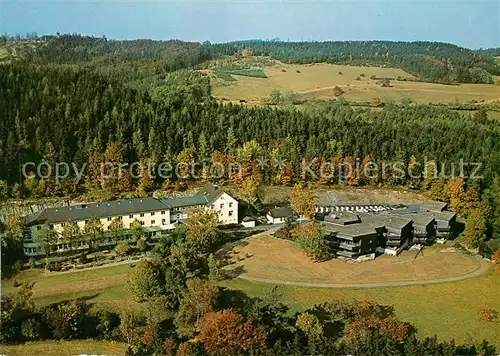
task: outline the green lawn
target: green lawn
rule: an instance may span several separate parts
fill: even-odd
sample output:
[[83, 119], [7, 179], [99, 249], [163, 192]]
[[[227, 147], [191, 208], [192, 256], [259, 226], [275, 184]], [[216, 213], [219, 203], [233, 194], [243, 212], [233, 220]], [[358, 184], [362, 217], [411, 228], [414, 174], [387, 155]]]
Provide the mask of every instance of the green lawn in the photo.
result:
[[[90, 302], [114, 311], [119, 311], [124, 308], [129, 308], [140, 309], [140, 305], [133, 301], [126, 285], [126, 279], [127, 275], [132, 269], [133, 264], [129, 265], [121, 265], [95, 269], [71, 273], [48, 275], [41, 270], [31, 270], [23, 271], [20, 275], [16, 276], [16, 280], [21, 281], [36, 281], [33, 297], [37, 304], [44, 305], [77, 298], [84, 298]], [[6, 294], [12, 293], [15, 289], [12, 284], [12, 281], [2, 281], [2, 292]]]
[[[500, 318], [493, 322], [485, 322], [481, 320], [479, 309], [483, 304], [488, 304], [500, 313], [500, 270], [492, 268], [486, 275], [470, 280], [450, 283], [396, 287], [336, 289], [301, 287], [282, 285], [279, 290], [283, 293], [283, 300], [288, 303], [293, 312], [303, 310], [315, 304], [334, 299], [358, 300], [365, 299], [370, 299], [382, 304], [394, 305], [397, 316], [401, 319], [410, 322], [416, 326], [420, 337], [437, 334], [440, 339], [445, 340], [453, 338], [459, 342], [484, 339], [500, 347]], [[236, 279], [221, 283], [225, 287], [242, 290], [253, 296], [260, 296], [268, 285]]]
[[[417, 328], [420, 336], [437, 334], [443, 340], [454, 338], [461, 343], [470, 338], [476, 340], [484, 338], [500, 347], [500, 319], [494, 322], [485, 322], [480, 319], [479, 308], [486, 303], [500, 313], [500, 269], [492, 267], [486, 274], [480, 277], [459, 282], [426, 285], [395, 287], [334, 289], [287, 286], [280, 286], [283, 296], [283, 301], [287, 303], [293, 312], [300, 311], [315, 304], [334, 299], [370, 299], [382, 304], [394, 305], [398, 317], [414, 324]], [[141, 309], [141, 305], [133, 301], [126, 285], [126, 277], [131, 268], [128, 264], [86, 271], [48, 276], [39, 270], [23, 271], [16, 279], [22, 281], [37, 280], [33, 294], [36, 304], [43, 305], [75, 298], [85, 298], [96, 306], [118, 311], [127, 308]], [[261, 295], [268, 285], [260, 283], [254, 283], [239, 279], [220, 282], [223, 287], [242, 290], [253, 296]], [[2, 293], [11, 293], [14, 289], [11, 281], [2, 281]]]
[[86, 340], [81, 340], [77, 341], [54, 341], [32, 342], [24, 343], [26, 344], [4, 346], [0, 347], [0, 353], [13, 356], [17, 355], [21, 356], [36, 356], [40, 355], [47, 356], [78, 355], [80, 354], [97, 355], [124, 355], [127, 347], [128, 346], [124, 343], [106, 341]]

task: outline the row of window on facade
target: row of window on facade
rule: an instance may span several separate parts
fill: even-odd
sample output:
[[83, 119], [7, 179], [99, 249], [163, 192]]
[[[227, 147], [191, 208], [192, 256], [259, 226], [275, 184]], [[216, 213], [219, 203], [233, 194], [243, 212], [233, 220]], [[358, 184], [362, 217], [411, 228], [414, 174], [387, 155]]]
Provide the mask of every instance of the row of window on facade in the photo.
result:
[[[232, 208], [233, 204], [233, 202], [229, 202], [228, 205], [229, 203], [229, 208]], [[224, 203], [221, 203], [220, 205], [220, 209], [223, 209], [224, 207]], [[214, 208], [215, 210], [215, 206], [213, 203], [211, 206], [212, 211]]]
[[[107, 217], [107, 221], [110, 222], [114, 219], [111, 217]], [[49, 224], [49, 228], [53, 229], [54, 228], [54, 224]], [[117, 219], [119, 220], [123, 220], [123, 216], [118, 216]], [[135, 215], [131, 214], [129, 216], [130, 219], [133, 219]], [[145, 213], [140, 213], [140, 217], [145, 217]], [[161, 211], [161, 215], [165, 215], [166, 213], [166, 211]], [[62, 222], [60, 227], [64, 227], [66, 223]], [[151, 216], [155, 216], [155, 212], [151, 212], [150, 215]], [[42, 226], [37, 226], [37, 230], [41, 230]], [[89, 224], [89, 220], [85, 220], [85, 224]], [[152, 220], [152, 224], [154, 224], [154, 220]], [[162, 219], [162, 221], [165, 221], [165, 219]]]

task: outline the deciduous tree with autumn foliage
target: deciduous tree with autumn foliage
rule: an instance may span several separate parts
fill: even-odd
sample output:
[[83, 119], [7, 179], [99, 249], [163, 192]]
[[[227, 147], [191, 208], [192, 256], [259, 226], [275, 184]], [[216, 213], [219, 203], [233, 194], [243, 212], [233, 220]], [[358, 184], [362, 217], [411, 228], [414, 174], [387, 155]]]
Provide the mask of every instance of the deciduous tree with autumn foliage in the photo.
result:
[[298, 214], [307, 218], [313, 218], [315, 211], [316, 204], [315, 206], [314, 196], [311, 189], [306, 188], [303, 184], [296, 184], [291, 193], [290, 199], [290, 203], [293, 210]]
[[263, 326], [250, 319], [246, 319], [241, 315], [231, 310], [228, 309], [209, 313], [202, 319], [199, 328], [200, 332], [197, 338], [204, 344], [205, 348], [209, 355], [232, 355], [247, 354], [260, 355], [264, 354], [267, 348], [267, 332]]

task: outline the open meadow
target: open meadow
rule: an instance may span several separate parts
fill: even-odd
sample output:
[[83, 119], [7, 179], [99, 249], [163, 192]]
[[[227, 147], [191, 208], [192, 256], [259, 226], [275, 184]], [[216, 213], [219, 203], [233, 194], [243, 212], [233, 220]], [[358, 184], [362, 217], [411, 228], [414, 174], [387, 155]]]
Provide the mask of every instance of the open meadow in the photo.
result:
[[[482, 276], [473, 279], [449, 283], [416, 285], [410, 286], [364, 288], [320, 288], [285, 285], [279, 285], [278, 290], [281, 295], [281, 300], [289, 305], [292, 312], [301, 311], [319, 303], [334, 299], [341, 300], [373, 300], [380, 304], [393, 305], [397, 316], [402, 320], [408, 321], [416, 326], [419, 337], [438, 335], [439, 340], [449, 340], [453, 338], [458, 342], [475, 341], [486, 339], [491, 343], [500, 346], [500, 320], [488, 322], [481, 320], [480, 308], [485, 305], [490, 305], [493, 309], [500, 310], [500, 269], [492, 268]], [[222, 283], [225, 287], [243, 291], [252, 296], [262, 296], [269, 288], [269, 284], [248, 281], [236, 278]]]
[[264, 281], [271, 281], [284, 284], [288, 282], [310, 284], [340, 284], [387, 283], [403, 281], [427, 281], [461, 277], [481, 272], [485, 268], [482, 261], [440, 245], [425, 248], [416, 258], [417, 251], [405, 251], [397, 257], [382, 255], [374, 260], [361, 263], [357, 262], [334, 259], [318, 263], [310, 260], [293, 242], [266, 236], [259, 236], [248, 240], [228, 251], [227, 257], [233, 258], [234, 263], [226, 267], [228, 271], [233, 270], [239, 271], [239, 276], [249, 280]]
[[[350, 187], [343, 186], [341, 187], [323, 187], [319, 186], [314, 189], [315, 202], [319, 205], [333, 205], [346, 203], [353, 204], [417, 204], [430, 199], [424, 194], [408, 189], [399, 189], [380, 187], [382, 188]], [[258, 190], [258, 195], [261, 202], [266, 205], [281, 204], [289, 200], [293, 187], [283, 186], [261, 186]]]
[[[294, 91], [307, 100], [322, 99], [334, 99], [333, 88], [338, 85], [345, 92], [341, 97], [347, 100], [364, 101], [369, 101], [374, 97], [380, 97], [383, 102], [399, 102], [404, 99], [410, 99], [417, 104], [466, 102], [477, 101], [493, 102], [500, 99], [500, 87], [492, 84], [473, 84], [445, 85], [432, 83], [391, 80], [391, 87], [383, 87], [378, 83], [379, 79], [384, 77], [393, 78], [415, 78], [403, 69], [383, 67], [364, 67], [328, 64], [324, 63], [299, 65], [276, 62], [275, 65], [262, 68], [268, 78], [262, 78], [233, 75], [234, 80], [224, 82], [218, 81], [213, 86], [213, 93], [217, 98], [232, 101], [246, 100], [251, 104], [261, 104], [263, 99], [269, 96], [274, 89], [283, 92]], [[373, 75], [378, 79], [370, 79]]]
[[[279, 290], [282, 295], [281, 300], [291, 307], [291, 313], [303, 310], [315, 304], [334, 299], [358, 300], [369, 299], [384, 304], [394, 305], [399, 318], [411, 322], [417, 327], [420, 336], [437, 334], [441, 340], [454, 338], [460, 342], [479, 339], [474, 330], [482, 330], [481, 336], [500, 346], [500, 321], [486, 322], [481, 320], [479, 309], [486, 304], [496, 310], [500, 310], [500, 269], [491, 266], [487, 271], [479, 276], [465, 280], [445, 283], [387, 287], [357, 288], [321, 288], [287, 285], [279, 285]], [[141, 304], [134, 302], [125, 282], [127, 274], [133, 268], [129, 265], [123, 265], [71, 273], [57, 273], [49, 275], [40, 270], [24, 271], [15, 278], [20, 281], [37, 280], [34, 290], [34, 299], [36, 304], [45, 305], [75, 298], [82, 298], [96, 307], [119, 312], [130, 308], [140, 312], [142, 308]], [[477, 263], [469, 257], [460, 256], [450, 252], [439, 252], [439, 248], [424, 249], [424, 256], [414, 264], [412, 260], [415, 252], [408, 252], [400, 258], [384, 257], [368, 263], [339, 265], [328, 269], [328, 265], [316, 264], [314, 273], [318, 273], [327, 279], [336, 278], [344, 279], [351, 278], [347, 275], [343, 276], [346, 267], [354, 269], [350, 273], [365, 281], [376, 281], [381, 279], [380, 273], [393, 280], [401, 279], [403, 273], [414, 273], [413, 278], [428, 278], [437, 274], [440, 268], [439, 277], [463, 274], [477, 268]], [[270, 284], [234, 278], [221, 282], [221, 286], [244, 291], [253, 297], [261, 295], [269, 288]], [[289, 277], [296, 277], [299, 272], [303, 278], [315, 278], [306, 267], [315, 264], [303, 261], [293, 268], [290, 263], [280, 268], [280, 278]], [[32, 343], [25, 353], [21, 345], [9, 348], [9, 354], [15, 354], [16, 350], [23, 350], [22, 355], [37, 354], [47, 354], [38, 352], [39, 343]], [[8, 294], [13, 292], [12, 280], [2, 281], [2, 292]], [[257, 263], [260, 258], [257, 254], [242, 262]], [[274, 266], [276, 256], [262, 261]], [[281, 256], [288, 256], [290, 250], [280, 250]], [[297, 261], [297, 255], [288, 261]]]
[[[46, 272], [40, 269], [22, 271], [15, 279], [20, 282], [36, 282], [33, 291], [33, 298], [38, 305], [46, 305], [76, 298], [82, 298], [89, 302], [101, 307], [118, 312], [124, 309], [133, 309], [140, 310], [140, 304], [134, 302], [126, 284], [126, 280], [128, 273], [133, 269], [132, 264], [120, 265], [74, 272], [69, 273], [65, 272]], [[9, 294], [15, 290], [11, 280], [4, 280], [2, 283], [2, 293]]]
[[127, 344], [118, 342], [91, 340], [65, 341], [50, 341], [36, 342], [29, 342], [19, 345], [0, 346], [0, 353], [11, 356], [37, 356], [41, 355], [45, 356], [78, 355], [125, 355]]

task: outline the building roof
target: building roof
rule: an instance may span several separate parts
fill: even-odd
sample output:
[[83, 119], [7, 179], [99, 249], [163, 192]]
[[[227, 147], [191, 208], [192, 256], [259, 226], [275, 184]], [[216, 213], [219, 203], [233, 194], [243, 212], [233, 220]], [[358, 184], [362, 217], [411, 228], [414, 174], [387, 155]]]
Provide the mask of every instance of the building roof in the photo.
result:
[[207, 202], [207, 204], [211, 204], [221, 196], [224, 192], [220, 187], [207, 183], [197, 192], [196, 196], [202, 196], [206, 198]]
[[204, 205], [208, 202], [206, 196], [196, 195], [194, 196], [178, 197], [172, 198], [168, 198], [162, 199], [169, 208], [176, 208], [187, 207], [191, 206]]
[[422, 207], [430, 211], [437, 212], [444, 211], [447, 207], [447, 203], [443, 202], [435, 201], [426, 201], [419, 204]]
[[281, 207], [279, 208], [275, 208], [270, 210], [268, 214], [272, 216], [270, 217], [277, 218], [291, 217], [294, 215], [293, 210], [289, 207]]
[[441, 211], [437, 212], [433, 212], [433, 214], [435, 218], [436, 221], [441, 222], [446, 222], [448, 223], [452, 221], [457, 215], [455, 212], [445, 211]]
[[48, 208], [27, 216], [24, 221], [25, 225], [40, 224], [48, 224], [69, 221], [75, 221], [88, 220], [92, 218], [100, 218], [146, 212], [153, 211], [166, 210], [170, 207], [162, 200], [149, 197], [143, 198], [124, 199], [100, 203], [86, 204], [82, 204], [70, 206], [52, 208]]
[[370, 237], [377, 234], [377, 233], [374, 227], [369, 225], [360, 224], [346, 225], [347, 226], [333, 224], [331, 223], [325, 222], [324, 225], [326, 231], [330, 233], [335, 233], [343, 237], [351, 238], [358, 237]]
[[348, 225], [357, 223], [361, 222], [360, 218], [359, 218], [358, 214], [351, 212], [336, 212], [324, 217], [324, 221], [330, 223], [340, 225]]
[[126, 199], [112, 201], [100, 203], [84, 204], [62, 207], [48, 208], [26, 216], [24, 220], [25, 225], [66, 222], [70, 220], [75, 221], [87, 220], [93, 218], [101, 218], [139, 213], [152, 211], [167, 210], [174, 208], [185, 207], [210, 204], [221, 196], [224, 192], [223, 190], [210, 184], [206, 184], [194, 196], [158, 199], [150, 197]]
[[248, 216], [245, 216], [242, 220], [242, 222], [249, 222], [256, 221], [256, 218]]
[[386, 227], [389, 230], [401, 230], [413, 222], [410, 218], [393, 215], [372, 214], [366, 213], [360, 214], [361, 220], [365, 223], [369, 223], [376, 228]]
[[429, 225], [436, 221], [433, 213], [429, 212], [414, 212], [408, 211], [405, 209], [401, 209], [403, 210], [398, 210], [382, 212], [383, 215], [398, 216], [404, 218], [411, 219], [415, 228], [417, 229], [420, 227], [424, 229]]

